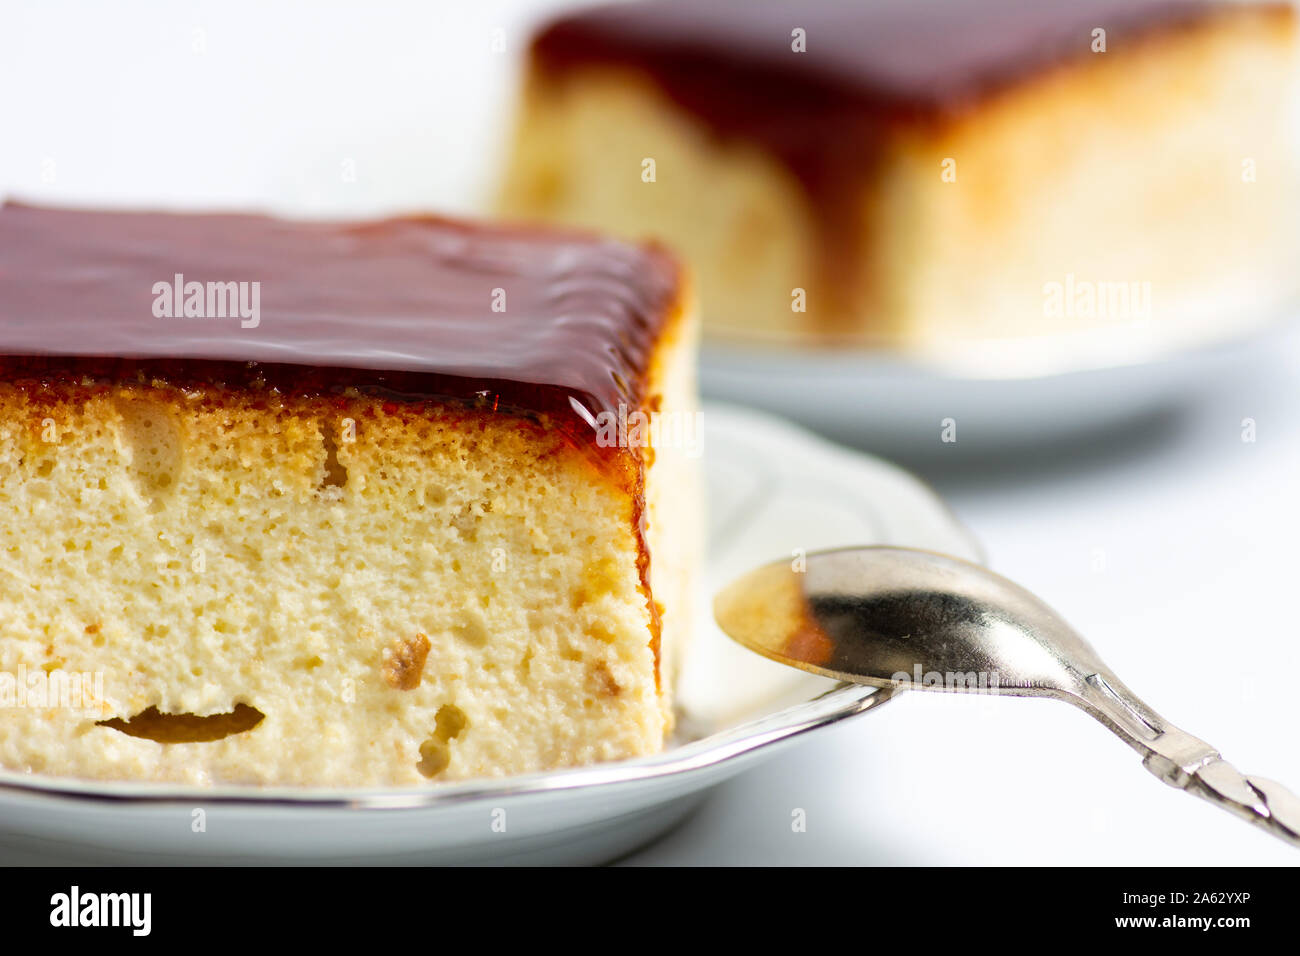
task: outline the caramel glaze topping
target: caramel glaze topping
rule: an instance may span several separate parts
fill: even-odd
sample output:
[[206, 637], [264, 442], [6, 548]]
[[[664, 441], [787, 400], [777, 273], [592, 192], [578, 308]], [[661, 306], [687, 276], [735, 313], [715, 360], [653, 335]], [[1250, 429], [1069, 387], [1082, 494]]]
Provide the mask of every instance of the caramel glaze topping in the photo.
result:
[[[1108, 52], [1116, 52], [1145, 31], [1193, 22], [1228, 5], [1228, 0], [806, 0], [715, 0], [706, 4], [669, 0], [644, 0], [589, 9], [557, 20], [535, 37], [533, 53], [545, 66], [591, 63], [633, 64], [648, 69], [663, 86], [713, 124], [771, 142], [809, 130], [839, 109], [956, 110], [1002, 87], [1063, 60], [1090, 55], [1093, 29], [1106, 29]], [[798, 27], [806, 32], [806, 51], [794, 52], [792, 33]], [[1254, 7], [1283, 10], [1287, 4], [1274, 1]]]
[[[415, 217], [356, 223], [289, 221], [254, 215], [99, 212], [42, 208], [10, 203], [0, 207], [0, 379], [41, 383], [156, 380], [183, 387], [270, 388], [288, 395], [337, 395], [348, 389], [396, 402], [447, 401], [555, 425], [579, 444], [596, 448], [598, 415], [642, 407], [651, 352], [675, 305], [678, 275], [672, 258], [656, 250], [587, 236]], [[208, 305], [208, 283], [246, 283], [248, 312], [257, 304], [257, 319], [241, 317], [238, 290]], [[202, 283], [205, 317], [184, 317], [188, 283]], [[182, 275], [182, 297], [171, 295], [172, 317], [160, 316], [160, 284], [173, 288]]]
[[[1218, 11], [1242, 7], [1217, 0], [714, 0], [649, 0], [581, 11], [552, 23], [535, 38], [532, 54], [538, 77], [561, 80], [577, 66], [629, 67], [649, 78], [669, 99], [721, 137], [755, 143], [783, 163], [803, 186], [822, 236], [819, 260], [831, 288], [852, 279], [861, 257], [861, 204], [851, 200], [872, 175], [888, 133], [896, 124], [953, 116], [1017, 81], [1068, 60], [1090, 57], [1094, 28], [1106, 29], [1106, 56], [1123, 56], [1125, 49], [1150, 32], [1192, 24]], [[1255, 7], [1290, 17], [1287, 3], [1264, 3]], [[793, 50], [795, 28], [805, 30], [806, 52]]]

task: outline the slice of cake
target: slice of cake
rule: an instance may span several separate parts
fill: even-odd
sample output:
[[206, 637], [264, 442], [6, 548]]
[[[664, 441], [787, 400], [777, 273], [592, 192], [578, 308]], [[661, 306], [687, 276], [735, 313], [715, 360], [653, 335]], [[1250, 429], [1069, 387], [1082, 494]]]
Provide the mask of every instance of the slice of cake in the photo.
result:
[[403, 785], [558, 768], [657, 752], [672, 724], [673, 664], [689, 629], [699, 526], [692, 445], [656, 440], [683, 432], [653, 425], [693, 411], [693, 325], [677, 265], [660, 250], [590, 237], [416, 218], [360, 223], [291, 222], [254, 216], [83, 212], [7, 205], [0, 210], [0, 762], [11, 770], [101, 778], [298, 785]]
[[973, 342], [1120, 327], [1140, 335], [1210, 336], [1287, 301], [1297, 290], [1296, 152], [1290, 113], [1296, 58], [1294, 11], [1287, 3], [1223, 3], [1182, 0], [835, 0], [807, 3], [735, 0], [696, 4], [655, 0], [579, 11], [544, 28], [532, 44], [521, 113], [502, 201], [509, 214], [664, 238], [696, 266], [708, 336], [777, 342], [883, 344], [962, 355]]

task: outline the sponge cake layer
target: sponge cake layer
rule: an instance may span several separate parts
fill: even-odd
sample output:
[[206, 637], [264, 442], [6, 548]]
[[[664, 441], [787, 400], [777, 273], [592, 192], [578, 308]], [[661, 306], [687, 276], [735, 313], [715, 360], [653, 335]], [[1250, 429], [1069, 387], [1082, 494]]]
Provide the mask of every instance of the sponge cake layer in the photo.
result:
[[[6, 207], [0, 214], [0, 571], [0, 764], [15, 770], [105, 778], [324, 785], [416, 784], [561, 767], [656, 752], [670, 729], [673, 655], [687, 634], [697, 531], [693, 468], [677, 448], [604, 443], [601, 413], [689, 414], [693, 408], [693, 326], [673, 262], [656, 251], [593, 239], [416, 219], [369, 224], [293, 224], [264, 218], [88, 213]], [[179, 273], [188, 281], [261, 281], [260, 322], [244, 330], [237, 317], [155, 316], [151, 286]], [[492, 311], [496, 290], [505, 289], [505, 312]]]

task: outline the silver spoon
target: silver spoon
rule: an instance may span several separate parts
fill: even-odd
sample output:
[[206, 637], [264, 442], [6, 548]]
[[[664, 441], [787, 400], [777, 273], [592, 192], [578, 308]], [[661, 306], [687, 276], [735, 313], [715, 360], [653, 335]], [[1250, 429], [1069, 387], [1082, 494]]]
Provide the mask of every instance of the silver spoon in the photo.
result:
[[713, 608], [720, 627], [735, 641], [773, 660], [839, 680], [881, 687], [886, 694], [902, 688], [1046, 697], [1072, 702], [1101, 722], [1142, 755], [1144, 766], [1163, 781], [1209, 801], [1300, 847], [1300, 798], [1272, 780], [1241, 774], [1211, 746], [1171, 725], [1133, 694], [1060, 616], [1026, 590], [980, 566], [938, 553], [891, 547], [864, 547], [811, 553], [799, 570], [789, 561], [764, 566], [736, 580], [717, 595]]

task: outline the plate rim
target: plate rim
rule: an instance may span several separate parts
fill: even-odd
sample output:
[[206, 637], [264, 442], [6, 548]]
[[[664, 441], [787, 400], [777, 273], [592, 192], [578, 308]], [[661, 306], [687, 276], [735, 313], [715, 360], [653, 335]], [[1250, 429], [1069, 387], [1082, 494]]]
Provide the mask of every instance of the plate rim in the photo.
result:
[[282, 807], [393, 811], [427, 809], [472, 803], [489, 798], [508, 799], [663, 780], [713, 768], [879, 707], [896, 695], [895, 691], [842, 682], [808, 700], [650, 756], [554, 771], [437, 785], [432, 788], [298, 788], [228, 785], [206, 789], [189, 784], [163, 784], [135, 781], [103, 781], [30, 775], [10, 770], [0, 770], [0, 796], [16, 795], [57, 798], [62, 801], [102, 804], [189, 805], [200, 799], [203, 803], [264, 809]]
[[[779, 366], [795, 377], [818, 377], [830, 372], [836, 374], [878, 373], [883, 370], [953, 381], [999, 383], [1030, 383], [1070, 376], [1084, 376], [1191, 360], [1202, 360], [1229, 350], [1246, 349], [1300, 327], [1300, 294], [1245, 314], [1243, 320], [1216, 334], [1167, 335], [1164, 342], [1154, 339], [1143, 342], [1138, 350], [1121, 353], [1117, 337], [1123, 326], [1085, 333], [976, 339], [961, 343], [961, 355], [954, 350], [864, 343], [858, 345], [802, 343], [780, 340], [706, 335], [701, 343], [700, 362], [707, 396], [709, 376], [736, 378], [766, 374], [770, 368]], [[1080, 352], [1071, 347], [1091, 340], [1094, 344]]]

